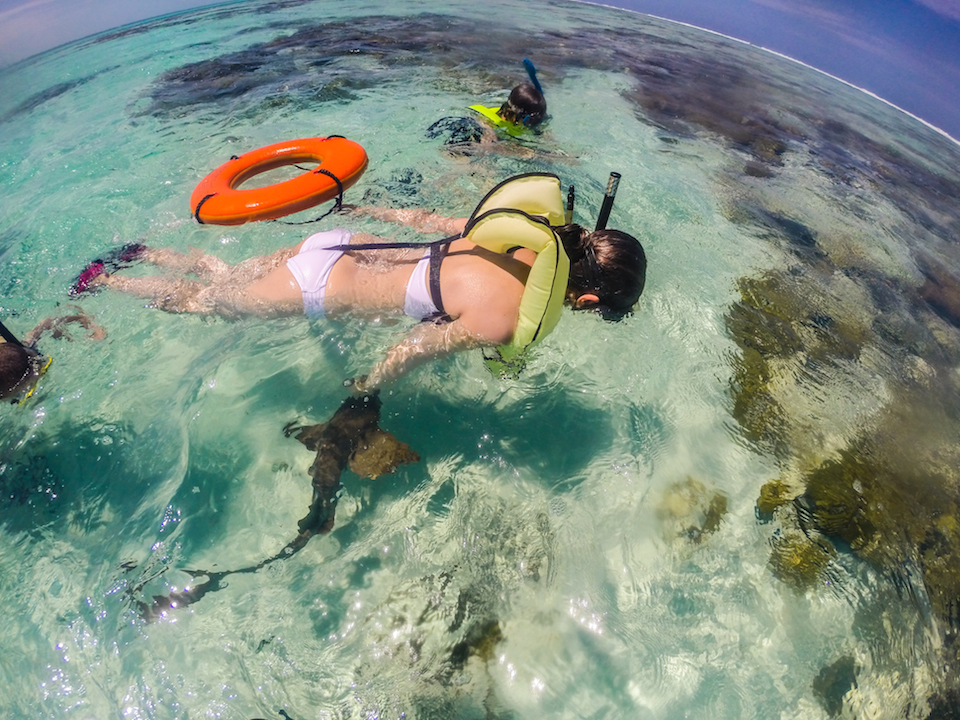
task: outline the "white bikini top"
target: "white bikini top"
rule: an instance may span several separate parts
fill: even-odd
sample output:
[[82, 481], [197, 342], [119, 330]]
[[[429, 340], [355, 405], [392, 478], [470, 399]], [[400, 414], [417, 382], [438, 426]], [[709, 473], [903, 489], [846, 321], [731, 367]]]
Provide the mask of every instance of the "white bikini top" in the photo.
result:
[[418, 320], [425, 320], [438, 317], [443, 315], [433, 301], [428, 284], [428, 279], [430, 259], [430, 254], [428, 251], [418, 262], [407, 284], [404, 305], [404, 314]]

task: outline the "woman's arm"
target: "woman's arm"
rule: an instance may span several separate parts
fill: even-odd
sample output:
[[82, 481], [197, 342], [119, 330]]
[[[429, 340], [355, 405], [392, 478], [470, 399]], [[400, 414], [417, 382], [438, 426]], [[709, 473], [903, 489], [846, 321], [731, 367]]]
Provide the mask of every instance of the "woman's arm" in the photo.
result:
[[423, 233], [445, 233], [450, 235], [462, 233], [468, 218], [451, 218], [439, 215], [420, 208], [392, 208], [369, 206], [350, 206], [349, 212], [367, 216], [378, 220], [403, 224]]
[[470, 332], [459, 319], [445, 324], [425, 322], [416, 326], [409, 335], [390, 349], [383, 360], [378, 363], [365, 378], [355, 381], [355, 388], [361, 392], [369, 392], [393, 381], [418, 366], [430, 361], [459, 351], [483, 347], [491, 344], [484, 339]]
[[24, 345], [33, 346], [45, 332], [51, 332], [54, 338], [65, 337], [68, 341], [72, 339], [62, 327], [68, 324], [76, 322], [88, 331], [88, 337], [93, 340], [103, 340], [106, 336], [105, 330], [77, 307], [73, 305], [77, 310], [77, 314], [57, 317], [49, 317], [44, 319], [34, 328], [28, 334], [24, 339]]

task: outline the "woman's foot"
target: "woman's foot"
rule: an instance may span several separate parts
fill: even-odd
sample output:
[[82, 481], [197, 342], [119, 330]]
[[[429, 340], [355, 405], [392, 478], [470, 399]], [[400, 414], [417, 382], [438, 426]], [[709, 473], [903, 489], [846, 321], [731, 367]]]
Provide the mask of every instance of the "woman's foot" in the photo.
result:
[[79, 295], [85, 292], [92, 291], [94, 287], [104, 284], [98, 278], [105, 274], [107, 270], [114, 272], [128, 267], [132, 264], [145, 259], [149, 249], [146, 245], [139, 243], [128, 243], [109, 251], [101, 257], [94, 260], [83, 270], [74, 282], [69, 291], [70, 295]]
[[79, 275], [69, 290], [70, 295], [79, 295], [85, 292], [91, 291], [102, 284], [101, 277], [105, 275], [105, 263], [98, 259], [91, 262]]

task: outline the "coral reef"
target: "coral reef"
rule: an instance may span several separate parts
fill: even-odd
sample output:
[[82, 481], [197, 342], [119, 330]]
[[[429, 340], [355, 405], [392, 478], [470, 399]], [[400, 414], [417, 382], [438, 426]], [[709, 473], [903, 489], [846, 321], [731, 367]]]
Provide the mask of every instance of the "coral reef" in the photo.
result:
[[[911, 303], [881, 324], [861, 322], [864, 313], [837, 303], [827, 306], [822, 283], [814, 282], [815, 273], [766, 273], [764, 277], [740, 280], [740, 301], [732, 306], [727, 317], [727, 329], [741, 351], [734, 359], [731, 385], [734, 415], [745, 437], [778, 458], [786, 473], [761, 487], [756, 506], [758, 519], [772, 524], [770, 567], [776, 577], [801, 592], [830, 584], [838, 551], [854, 555], [891, 581], [905, 603], [915, 605], [918, 618], [927, 617], [940, 636], [946, 667], [958, 668], [957, 632], [960, 626], [960, 450], [954, 441], [960, 429], [960, 394], [954, 360], [959, 342], [949, 311], [928, 301], [930, 292], [908, 291], [899, 302]], [[843, 395], [850, 378], [879, 356], [884, 364], [883, 395], [872, 397], [870, 408], [845, 427], [825, 428], [823, 418], [836, 416], [842, 409], [822, 410], [836, 401], [828, 387]], [[877, 273], [841, 273], [871, 287], [870, 297], [884, 297]], [[923, 347], [926, 360], [910, 352]], [[898, 322], [900, 333], [889, 331]]]
[[688, 477], [669, 486], [664, 492], [657, 507], [657, 516], [661, 523], [667, 539], [684, 538], [698, 545], [719, 529], [728, 509], [728, 499], [723, 493], [709, 487], [701, 481], [692, 477]]

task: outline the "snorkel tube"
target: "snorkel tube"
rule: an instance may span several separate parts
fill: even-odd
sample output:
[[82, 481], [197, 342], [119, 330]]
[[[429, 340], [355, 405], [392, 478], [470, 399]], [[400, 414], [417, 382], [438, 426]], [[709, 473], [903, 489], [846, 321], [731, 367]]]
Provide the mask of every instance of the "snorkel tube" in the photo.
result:
[[616, 172], [611, 172], [596, 224], [595, 231], [605, 229], [609, 217], [610, 211], [613, 205], [621, 175]]
[[575, 188], [572, 183], [568, 188], [567, 200], [564, 219], [565, 224], [568, 225], [573, 222], [573, 212], [575, 200]]
[[532, 62], [528, 59], [524, 57], [523, 62], [531, 82], [537, 90], [539, 92], [543, 95], [543, 90], [536, 76], [536, 70]]
[[6, 327], [1, 321], [0, 324], [0, 336], [6, 341], [22, 347], [25, 347], [21, 341], [10, 331]]

